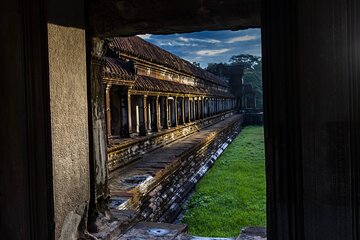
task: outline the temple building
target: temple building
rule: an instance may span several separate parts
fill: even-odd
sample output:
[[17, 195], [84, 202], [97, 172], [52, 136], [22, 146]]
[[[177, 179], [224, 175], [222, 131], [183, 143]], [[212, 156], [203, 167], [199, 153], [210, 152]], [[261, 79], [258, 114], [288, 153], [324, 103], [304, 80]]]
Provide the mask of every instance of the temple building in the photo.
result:
[[[105, 96], [104, 101], [106, 114], [106, 128], [108, 148], [109, 169], [112, 170], [129, 162], [124, 155], [115, 156], [119, 148], [125, 144], [129, 147], [129, 141], [135, 144], [140, 143], [144, 136], [150, 136], [155, 138], [170, 132], [181, 131], [216, 116], [232, 112], [236, 107], [236, 98], [231, 93], [227, 82], [181, 58], [135, 36], [136, 37], [117, 37], [112, 40], [103, 59], [103, 84]], [[180, 136], [188, 135], [194, 131], [190, 130]], [[209, 121], [204, 125], [210, 125]]]

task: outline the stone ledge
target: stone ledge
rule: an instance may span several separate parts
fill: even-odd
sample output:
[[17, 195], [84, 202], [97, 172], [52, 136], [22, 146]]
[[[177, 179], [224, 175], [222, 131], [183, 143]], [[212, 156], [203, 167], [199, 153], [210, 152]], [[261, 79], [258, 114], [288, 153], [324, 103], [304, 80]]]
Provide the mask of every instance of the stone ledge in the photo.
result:
[[[215, 124], [233, 115], [234, 115], [234, 111], [228, 111], [223, 113], [185, 125], [180, 126], [167, 130], [150, 135], [142, 137], [137, 137], [133, 139], [124, 139], [114, 146], [109, 148], [108, 149], [109, 168], [110, 172], [112, 172], [117, 169], [125, 165], [127, 165], [139, 159], [142, 155], [146, 154], [180, 139], [188, 136], [200, 130]], [[110, 178], [114, 175], [111, 173]]]
[[236, 240], [265, 240], [267, 239], [266, 234], [266, 228], [260, 227], [246, 227], [241, 230], [241, 234], [240, 235]]

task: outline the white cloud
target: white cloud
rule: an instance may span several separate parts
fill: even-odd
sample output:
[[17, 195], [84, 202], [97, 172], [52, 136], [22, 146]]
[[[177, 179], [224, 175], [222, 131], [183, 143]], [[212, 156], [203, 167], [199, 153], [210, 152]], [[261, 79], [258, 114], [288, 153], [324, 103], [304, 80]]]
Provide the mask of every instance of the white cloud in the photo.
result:
[[158, 41], [158, 45], [163, 46], [184, 46], [195, 47], [199, 45], [197, 44], [191, 43], [187, 43], [176, 41]]
[[136, 35], [139, 37], [143, 39], [150, 39], [152, 35], [153, 34], [142, 34], [140, 35]]
[[203, 39], [193, 38], [179, 37], [178, 40], [185, 42], [197, 42], [210, 43], [214, 44], [217, 43], [221, 43], [221, 41], [220, 40], [212, 39]]
[[178, 38], [180, 41], [189, 42], [189, 38], [181, 37]]
[[257, 37], [252, 35], [246, 35], [244, 36], [236, 37], [228, 39], [226, 42], [229, 43], [233, 43], [247, 41], [253, 40], [257, 39]]
[[196, 52], [197, 55], [204, 56], [213, 56], [221, 54], [229, 51], [231, 49], [218, 49], [216, 50], [201, 50]]

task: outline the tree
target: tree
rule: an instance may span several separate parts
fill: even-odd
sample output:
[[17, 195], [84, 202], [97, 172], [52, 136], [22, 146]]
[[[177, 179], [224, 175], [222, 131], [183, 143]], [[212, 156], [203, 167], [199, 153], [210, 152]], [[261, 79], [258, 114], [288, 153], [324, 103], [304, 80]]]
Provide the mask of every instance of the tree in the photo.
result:
[[200, 63], [194, 61], [195, 62], [192, 62], [193, 66], [194, 64], [195, 66], [200, 68]]
[[231, 57], [229, 61], [231, 64], [232, 65], [236, 64], [234, 65], [240, 64], [245, 69], [254, 69], [255, 66], [261, 63], [261, 57], [248, 54], [239, 54], [241, 55], [236, 55]]

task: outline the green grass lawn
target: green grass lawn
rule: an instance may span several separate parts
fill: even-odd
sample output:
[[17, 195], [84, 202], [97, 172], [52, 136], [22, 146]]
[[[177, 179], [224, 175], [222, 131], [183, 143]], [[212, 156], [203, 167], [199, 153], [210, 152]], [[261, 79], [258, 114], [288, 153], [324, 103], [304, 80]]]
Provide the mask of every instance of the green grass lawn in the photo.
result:
[[188, 211], [186, 212], [182, 222], [188, 224], [190, 234], [200, 236], [223, 237], [231, 237], [238, 236], [242, 227], [249, 226], [266, 226], [266, 193], [265, 172], [264, 149], [263, 127], [255, 126], [251, 126], [243, 129], [237, 138], [231, 143], [202, 180], [198, 183], [195, 193], [189, 200], [187, 204]]

